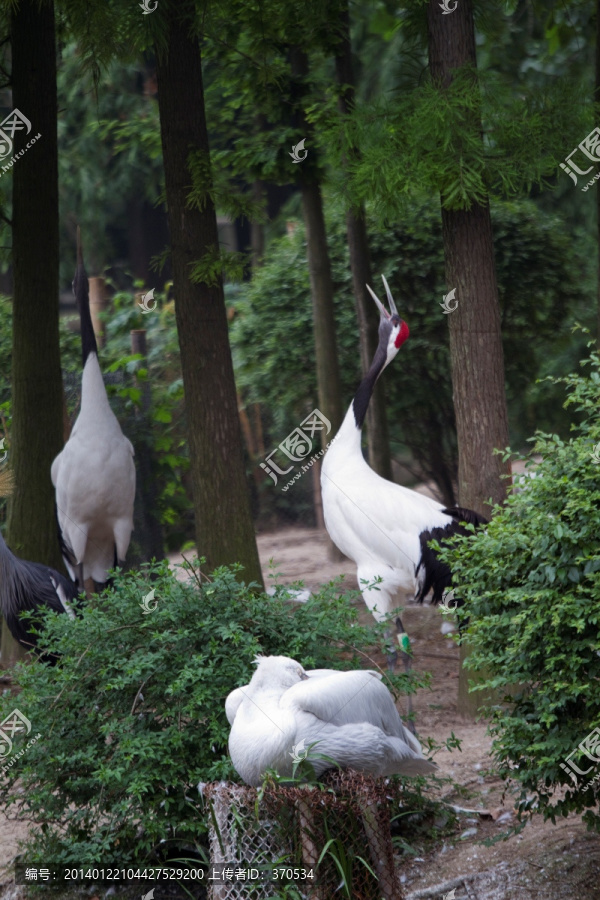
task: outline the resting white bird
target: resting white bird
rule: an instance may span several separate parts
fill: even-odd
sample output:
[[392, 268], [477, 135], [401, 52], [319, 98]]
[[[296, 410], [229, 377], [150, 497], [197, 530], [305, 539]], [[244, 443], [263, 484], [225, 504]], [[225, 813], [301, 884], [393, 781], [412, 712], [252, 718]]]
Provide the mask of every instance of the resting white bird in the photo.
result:
[[133, 526], [133, 513], [136, 478], [132, 444], [124, 435], [109, 404], [98, 360], [98, 353], [89, 306], [89, 284], [84, 266], [78, 228], [77, 265], [73, 287], [80, 315], [83, 363], [81, 409], [69, 439], [51, 466], [51, 477], [56, 490], [56, 501], [61, 549], [66, 566], [72, 578], [83, 588], [85, 579], [91, 578], [98, 584], [104, 584], [108, 578], [108, 570], [125, 560]]
[[349, 767], [372, 775], [389, 775], [395, 773], [407, 775], [427, 774], [435, 771], [436, 765], [425, 759], [419, 742], [404, 727], [391, 695], [377, 672], [364, 670], [341, 672], [330, 670], [305, 671], [299, 662], [287, 657], [273, 656], [256, 659], [257, 669], [248, 685], [236, 689], [227, 696], [225, 707], [230, 725], [229, 750], [234, 767], [246, 783], [258, 787], [266, 770], [274, 769], [282, 776], [292, 775], [294, 755], [316, 742], [309, 759], [318, 775], [332, 765], [312, 754], [323, 754], [333, 759], [343, 768]]

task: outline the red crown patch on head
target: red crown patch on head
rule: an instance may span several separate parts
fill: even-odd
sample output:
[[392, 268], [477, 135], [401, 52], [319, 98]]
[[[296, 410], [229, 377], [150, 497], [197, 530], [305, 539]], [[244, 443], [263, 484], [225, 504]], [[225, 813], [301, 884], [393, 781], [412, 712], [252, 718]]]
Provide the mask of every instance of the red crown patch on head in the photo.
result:
[[398, 350], [402, 345], [408, 338], [410, 333], [407, 323], [403, 320], [401, 323], [400, 329], [397, 336], [395, 340], [395, 346]]

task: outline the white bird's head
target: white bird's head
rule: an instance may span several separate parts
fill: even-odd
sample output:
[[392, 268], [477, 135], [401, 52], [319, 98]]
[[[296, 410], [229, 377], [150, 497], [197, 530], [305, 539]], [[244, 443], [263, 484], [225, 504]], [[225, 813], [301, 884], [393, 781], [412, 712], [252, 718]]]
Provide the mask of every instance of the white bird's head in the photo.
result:
[[253, 660], [257, 668], [250, 682], [250, 687], [267, 688], [279, 688], [286, 690], [299, 682], [308, 678], [307, 674], [299, 662], [287, 657], [279, 656], [259, 657]]
[[379, 329], [379, 348], [383, 349], [386, 355], [385, 365], [389, 364], [395, 356], [402, 345], [409, 337], [409, 328], [407, 324], [399, 315], [386, 278], [382, 274], [382, 278], [391, 312], [388, 311], [368, 284], [367, 287], [381, 314]]

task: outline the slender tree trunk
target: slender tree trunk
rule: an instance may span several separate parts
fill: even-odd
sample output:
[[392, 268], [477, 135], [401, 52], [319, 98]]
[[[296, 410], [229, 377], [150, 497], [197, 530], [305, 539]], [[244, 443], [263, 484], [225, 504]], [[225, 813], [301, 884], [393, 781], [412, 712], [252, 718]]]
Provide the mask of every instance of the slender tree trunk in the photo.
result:
[[191, 179], [188, 163], [192, 149], [209, 161], [209, 147], [204, 104], [200, 43], [190, 33], [194, 7], [190, 2], [170, 6], [167, 15], [168, 51], [156, 47], [159, 109], [171, 243], [176, 315], [185, 394], [198, 554], [206, 557], [209, 571], [216, 566], [238, 562], [244, 565], [243, 579], [263, 584], [251, 514], [249, 491], [244, 468], [242, 442], [221, 275], [213, 284], [191, 282], [190, 273], [192, 262], [219, 249], [215, 208], [208, 189], [202, 209], [188, 206]]
[[[251, 235], [251, 267], [254, 272], [262, 265], [265, 249], [264, 223], [259, 221], [253, 221], [250, 223]], [[252, 183], [252, 192], [254, 201], [264, 206], [265, 202], [263, 183], [257, 179]]]
[[[336, 433], [343, 419], [343, 415], [334, 312], [334, 293], [318, 169], [315, 160], [316, 151], [310, 148], [311, 159], [298, 164], [298, 182], [301, 190], [303, 217], [305, 222], [307, 245], [307, 258], [313, 307], [313, 320], [319, 409], [331, 422], [332, 434]], [[305, 52], [298, 47], [290, 47], [291, 78], [290, 95], [293, 108], [293, 120], [301, 135], [310, 142], [313, 127], [307, 122], [302, 105], [305, 83], [308, 73], [308, 60]], [[322, 447], [332, 437], [321, 432]]]
[[[447, 288], [456, 290], [457, 310], [448, 316], [449, 324], [452, 378], [459, 454], [458, 502], [483, 514], [489, 513], [488, 499], [499, 504], [506, 498], [506, 483], [501, 476], [510, 472], [509, 466], [493, 450], [508, 447], [508, 428], [500, 318], [491, 221], [489, 204], [472, 204], [469, 210], [450, 210], [445, 208], [442, 196], [442, 218]], [[450, 84], [453, 70], [468, 64], [476, 66], [474, 24], [470, 0], [461, 0], [452, 15], [442, 16], [437, 0], [430, 0], [428, 11], [429, 35], [429, 58], [432, 77], [442, 90]]]
[[[367, 284], [374, 286], [369, 251], [364, 205], [360, 204], [356, 209], [348, 209], [346, 219], [349, 253], [359, 330], [359, 343], [363, 378], [368, 371], [378, 344], [379, 313], [366, 288]], [[367, 412], [366, 424], [370, 465], [380, 476], [393, 481], [390, 453], [384, 382], [380, 379], [376, 384]], [[339, 106], [342, 116], [348, 116], [353, 109], [355, 91], [348, 8], [347, 3], [340, 15], [340, 38], [335, 59], [337, 81], [340, 87]], [[361, 153], [357, 148], [352, 148], [353, 159], [357, 159]]]
[[[341, 425], [343, 416], [333, 301], [333, 286], [320, 187], [317, 182], [303, 180], [301, 184], [302, 204], [307, 240], [307, 254], [313, 306], [313, 321], [317, 375], [319, 409], [331, 422], [333, 435]], [[321, 437], [323, 446], [332, 438], [323, 431]]]
[[[152, 439], [151, 394], [149, 381], [145, 380], [138, 384], [141, 395], [140, 407], [136, 411], [136, 418], [141, 424], [141, 428], [137, 429], [134, 445], [138, 476], [136, 494], [136, 527], [139, 522], [139, 532], [136, 536], [136, 543], [142, 547], [143, 561], [154, 558], [159, 561], [164, 558], [164, 540], [162, 526], [158, 514], [158, 500], [156, 484], [156, 461], [154, 456]], [[142, 367], [147, 365], [147, 334], [145, 329], [135, 329], [130, 332], [132, 354], [140, 354]]]
[[[63, 390], [60, 365], [59, 334], [59, 270], [56, 55], [53, 2], [21, 1], [12, 13], [13, 104], [31, 123], [31, 132], [16, 131], [13, 143], [13, 257], [14, 297], [13, 308], [11, 464], [15, 474], [16, 489], [9, 506], [8, 540], [12, 550], [25, 559], [44, 563], [63, 571], [56, 530], [54, 508], [55, 497], [50, 477], [51, 462], [63, 447]], [[4, 624], [2, 640], [2, 658], [4, 664], [19, 654], [14, 641]], [[31, 147], [26, 146], [36, 135], [41, 135]]]

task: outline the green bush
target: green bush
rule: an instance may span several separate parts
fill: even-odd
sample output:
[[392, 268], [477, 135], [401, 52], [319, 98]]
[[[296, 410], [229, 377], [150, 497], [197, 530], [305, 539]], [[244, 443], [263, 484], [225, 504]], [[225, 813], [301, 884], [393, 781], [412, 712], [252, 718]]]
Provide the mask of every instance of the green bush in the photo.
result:
[[[331, 584], [305, 604], [291, 602], [283, 596], [269, 597], [236, 581], [235, 570], [219, 569], [209, 581], [196, 566], [196, 581], [179, 581], [165, 563], [144, 566], [141, 573], [119, 574], [115, 588], [86, 604], [79, 619], [49, 614], [39, 643], [61, 656], [55, 667], [29, 662], [15, 669], [19, 696], [4, 695], [0, 701], [0, 720], [17, 707], [42, 737], [6, 770], [0, 784], [0, 801], [16, 808], [34, 825], [26, 855], [27, 861], [82, 866], [157, 862], [157, 849], [190, 847], [202, 843], [206, 825], [197, 784], [222, 778], [238, 780], [226, 752], [229, 729], [223, 706], [228, 692], [251, 679], [256, 654], [283, 654], [296, 658], [308, 667], [357, 667], [362, 659], [360, 651], [381, 642], [382, 626], [361, 627], [347, 596], [338, 596], [339, 585]], [[152, 587], [155, 610], [145, 615], [140, 604]], [[28, 737], [15, 738], [15, 754], [25, 746]], [[406, 676], [397, 676], [395, 686], [406, 686]]]
[[[573, 436], [566, 441], [553, 434], [538, 434], [532, 451], [544, 458], [522, 492], [510, 496], [504, 508], [497, 508], [489, 525], [443, 552], [453, 570], [457, 596], [464, 601], [463, 613], [472, 654], [466, 664], [484, 677], [480, 687], [496, 689], [504, 702], [488, 707], [494, 739], [493, 748], [502, 775], [520, 784], [523, 812], [536, 811], [551, 819], [577, 811], [591, 828], [600, 831], [599, 786], [590, 782], [597, 769], [575, 783], [560, 765], [600, 723], [600, 420], [600, 365], [598, 355], [592, 355], [589, 376], [572, 375], [562, 380], [570, 389], [566, 406], [574, 408], [580, 420], [573, 428]], [[573, 760], [583, 772], [594, 765], [588, 757], [576, 754]]]

